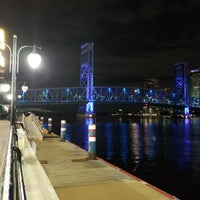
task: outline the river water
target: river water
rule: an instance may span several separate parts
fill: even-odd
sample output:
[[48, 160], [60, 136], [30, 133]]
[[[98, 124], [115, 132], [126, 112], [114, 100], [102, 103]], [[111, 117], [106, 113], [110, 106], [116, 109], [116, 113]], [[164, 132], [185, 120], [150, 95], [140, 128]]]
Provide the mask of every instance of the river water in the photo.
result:
[[102, 116], [97, 116], [96, 119], [78, 118], [70, 116], [53, 115], [53, 132], [60, 134], [60, 121], [64, 119], [67, 121], [67, 126], [66, 139], [80, 146], [86, 150], [88, 149], [88, 123], [96, 123], [96, 139], [97, 137], [96, 150], [97, 156], [119, 167], [153, 185], [175, 196], [180, 199], [187, 200], [195, 200], [200, 199], [200, 118], [184, 119], [169, 119], [147, 118], [143, 119], [137, 118], [125, 118]]

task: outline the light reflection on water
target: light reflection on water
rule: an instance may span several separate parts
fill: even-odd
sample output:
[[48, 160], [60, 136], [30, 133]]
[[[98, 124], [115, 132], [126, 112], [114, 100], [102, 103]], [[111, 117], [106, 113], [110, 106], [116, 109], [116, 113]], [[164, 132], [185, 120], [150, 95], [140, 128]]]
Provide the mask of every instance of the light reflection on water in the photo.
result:
[[98, 156], [120, 167], [131, 173], [156, 186], [176, 196], [181, 199], [200, 199], [200, 126], [200, 122], [199, 118], [183, 120], [175, 120], [143, 119], [124, 119], [99, 117], [94, 122], [87, 119], [75, 120], [68, 123], [66, 138], [76, 144], [87, 150], [88, 146], [88, 123], [96, 123], [97, 149], [97, 156]]
[[[123, 120], [116, 121], [118, 120], [102, 122], [97, 120], [97, 136], [101, 138], [106, 136], [106, 142], [100, 141], [97, 140], [97, 155], [139, 177], [182, 199], [200, 199], [199, 187], [200, 185], [200, 132], [199, 119], [181, 120], [165, 120], [153, 119]], [[103, 127], [108, 127], [105, 129], [101, 128]]]
[[109, 133], [107, 134], [106, 135], [106, 141], [105, 139], [106, 147], [106, 159], [109, 160], [113, 157], [113, 142], [111, 141], [113, 141], [112, 137], [113, 139], [112, 135], [113, 135], [112, 129], [112, 125], [111, 123], [107, 123], [106, 125], [105, 123], [105, 132]]

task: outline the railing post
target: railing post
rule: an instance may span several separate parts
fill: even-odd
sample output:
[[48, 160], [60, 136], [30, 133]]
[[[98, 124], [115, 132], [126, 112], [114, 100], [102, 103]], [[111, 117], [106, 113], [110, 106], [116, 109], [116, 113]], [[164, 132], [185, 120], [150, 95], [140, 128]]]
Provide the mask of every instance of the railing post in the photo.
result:
[[48, 118], [48, 133], [51, 133], [52, 129], [52, 118]]
[[66, 130], [66, 120], [61, 120], [61, 124], [60, 135], [60, 141], [64, 141], [65, 140]]
[[96, 125], [94, 124], [89, 124], [88, 129], [88, 141], [89, 139], [88, 149], [89, 159], [91, 160], [95, 160], [96, 158]]

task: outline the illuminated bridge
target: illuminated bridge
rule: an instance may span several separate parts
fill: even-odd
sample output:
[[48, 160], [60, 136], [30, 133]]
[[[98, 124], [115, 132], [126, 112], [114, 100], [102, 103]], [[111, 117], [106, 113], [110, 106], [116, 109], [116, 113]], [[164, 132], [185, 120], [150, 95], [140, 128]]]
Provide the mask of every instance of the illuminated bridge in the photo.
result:
[[166, 92], [167, 91], [149, 89], [132, 87], [105, 87], [94, 86], [94, 82], [93, 78], [94, 72], [94, 52], [93, 54], [94, 44], [92, 43], [87, 43], [81, 46], [80, 69], [80, 87], [47, 88], [39, 89], [31, 89], [24, 93], [22, 91], [18, 91], [18, 96], [22, 97], [18, 100], [17, 104], [22, 106], [25, 105], [36, 105], [69, 104], [71, 103], [82, 104], [82, 112], [89, 114], [94, 113], [94, 105], [100, 104], [117, 103], [115, 104], [124, 103], [136, 103], [155, 104], [163, 106], [170, 106], [185, 107], [185, 114], [188, 112], [190, 107], [200, 107], [200, 99], [194, 98], [190, 98], [188, 94], [188, 76], [187, 67], [185, 63], [180, 63], [176, 64], [174, 74], [175, 72], [175, 78], [174, 93]]
[[[146, 89], [131, 87], [93, 87], [93, 99], [94, 103], [107, 103], [111, 102], [116, 103], [120, 102], [121, 103], [129, 103], [133, 102], [146, 103], [165, 104], [174, 105], [184, 105], [184, 102], [177, 99], [174, 94], [166, 92], [159, 90]], [[18, 95], [22, 97], [18, 100], [18, 104], [24, 103], [29, 104], [48, 104], [71, 103], [88, 103], [87, 94], [87, 88], [83, 87], [69, 87], [67, 88], [56, 88], [30, 89], [25, 93], [18, 91]]]
[[[175, 94], [168, 92], [160, 90], [156, 90], [140, 88], [132, 87], [93, 87], [93, 100], [94, 104], [105, 103], [139, 103], [160, 104], [178, 106], [184, 106], [185, 102], [181, 99], [177, 98]], [[49, 105], [56, 104], [64, 104], [71, 103], [86, 104], [88, 103], [87, 94], [87, 88], [83, 87], [69, 87], [65, 88], [64, 87], [60, 88], [49, 88], [31, 89], [24, 93], [18, 90], [18, 96], [22, 97], [18, 101], [18, 105], [26, 104], [28, 105], [32, 105], [36, 104], [40, 105], [49, 104]], [[192, 107], [199, 107], [199, 103], [194, 98], [190, 105]]]

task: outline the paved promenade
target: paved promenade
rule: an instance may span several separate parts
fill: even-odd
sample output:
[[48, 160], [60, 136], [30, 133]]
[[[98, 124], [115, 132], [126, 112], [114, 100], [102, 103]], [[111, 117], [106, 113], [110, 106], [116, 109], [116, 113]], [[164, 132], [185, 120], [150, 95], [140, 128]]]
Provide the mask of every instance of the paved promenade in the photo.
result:
[[[176, 199], [174, 196], [170, 195], [135, 177], [107, 163], [100, 159], [92, 160], [87, 160], [88, 156], [87, 152], [75, 145], [69, 142], [60, 142], [59, 138], [51, 137], [54, 135], [48, 134], [44, 134], [43, 140], [37, 139], [33, 139], [33, 135], [26, 142], [23, 168], [24, 168], [25, 187], [27, 192], [27, 199], [57, 199], [64, 200], [68, 199], [73, 200], [119, 200], [124, 199], [129, 200], [161, 200]], [[30, 119], [27, 122], [28, 136], [32, 130], [36, 130], [34, 124]], [[40, 189], [43, 190], [38, 198], [37, 193]], [[35, 150], [37, 158], [33, 156]], [[29, 147], [31, 143], [33, 148]]]
[[27, 134], [25, 138], [24, 144], [24, 148], [22, 162], [23, 160], [22, 168], [23, 172], [24, 180], [26, 195], [27, 200], [57, 200], [59, 199], [47, 175], [37, 158], [35, 154], [36, 147], [34, 141], [41, 140], [42, 136], [41, 133], [34, 122], [30, 119], [32, 118], [27, 118], [27, 120], [25, 120], [25, 126]]
[[7, 152], [7, 148], [9, 139], [10, 125], [10, 121], [6, 120], [0, 120], [0, 176], [2, 173], [2, 171], [4, 167]]
[[92, 199], [99, 200], [118, 200], [124, 199], [146, 200], [148, 199], [155, 200], [176, 199], [169, 195], [168, 195], [161, 191], [159, 191], [146, 183], [140, 180], [135, 177], [127, 175], [118, 169], [113, 167], [99, 159], [95, 160], [87, 160], [87, 152], [72, 144], [64, 142], [60, 142], [59, 139], [51, 138], [44, 138], [44, 141], [37, 141], [37, 150], [36, 154], [48, 176], [60, 200], [68, 199], [73, 200], [94, 200]]

